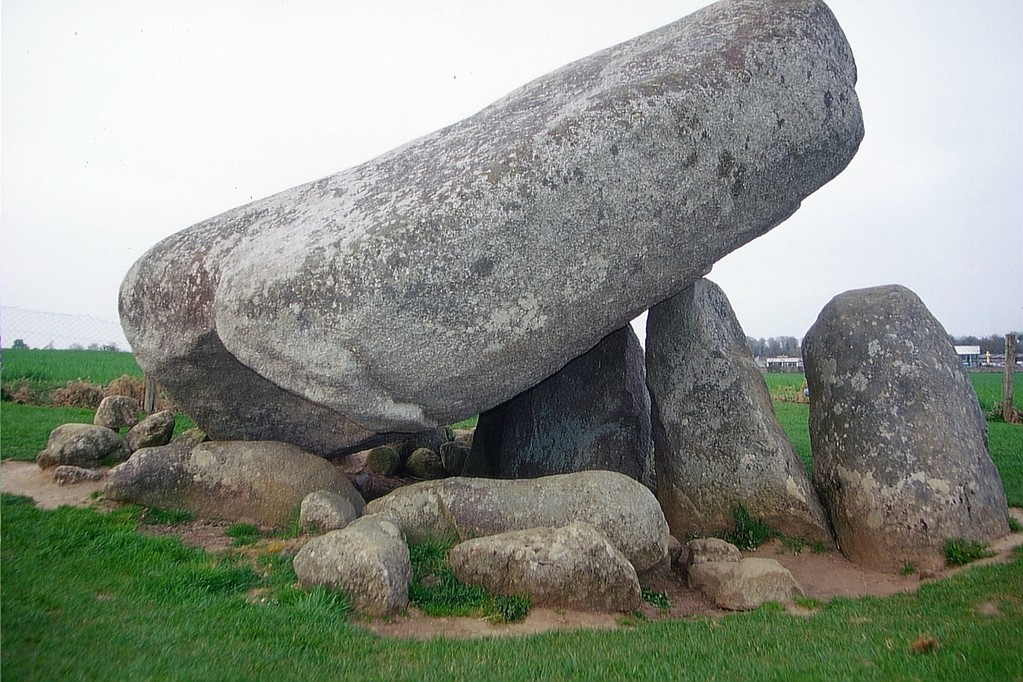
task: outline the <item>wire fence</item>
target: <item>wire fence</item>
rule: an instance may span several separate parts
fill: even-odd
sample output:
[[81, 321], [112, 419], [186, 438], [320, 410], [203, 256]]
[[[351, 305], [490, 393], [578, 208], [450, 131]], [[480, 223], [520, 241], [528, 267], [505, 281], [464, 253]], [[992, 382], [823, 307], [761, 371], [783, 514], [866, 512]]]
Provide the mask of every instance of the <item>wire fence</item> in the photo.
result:
[[0, 346], [5, 348], [18, 347], [67, 349], [72, 348], [118, 350], [127, 351], [131, 349], [118, 321], [91, 316], [48, 312], [3, 306], [0, 310]]

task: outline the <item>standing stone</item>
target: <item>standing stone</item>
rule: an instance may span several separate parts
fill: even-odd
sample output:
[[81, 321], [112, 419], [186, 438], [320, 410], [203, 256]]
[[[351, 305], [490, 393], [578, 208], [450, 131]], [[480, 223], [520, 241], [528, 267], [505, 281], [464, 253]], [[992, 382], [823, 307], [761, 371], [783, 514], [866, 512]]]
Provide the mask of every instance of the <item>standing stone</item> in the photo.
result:
[[986, 423], [970, 381], [944, 329], [914, 293], [899, 285], [849, 291], [834, 298], [822, 311], [804, 339], [802, 348], [810, 394], [810, 434], [814, 455], [814, 475], [822, 500], [829, 511], [841, 551], [852, 561], [877, 570], [900, 571], [907, 563], [924, 570], [943, 566], [943, 547], [948, 539], [960, 537], [986, 542], [1009, 533], [1007, 504], [1000, 477], [987, 452]]
[[214, 439], [285, 440], [331, 457], [386, 441], [380, 434], [414, 432], [484, 412], [544, 380], [642, 311], [690, 285], [723, 256], [779, 224], [797, 209], [801, 200], [842, 171], [858, 148], [863, 132], [852, 53], [832, 13], [821, 0], [725, 0], [677, 22], [592, 55], [529, 83], [473, 116], [350, 169], [226, 212], [169, 237], [146, 253], [127, 274], [119, 294], [122, 325], [143, 369]]
[[139, 423], [139, 414], [142, 410], [142, 406], [135, 398], [121, 395], [112, 395], [102, 399], [97, 408], [94, 417], [94, 424], [118, 431], [122, 427], [132, 428]]
[[776, 418], [767, 386], [748, 347], [745, 336], [723, 292], [709, 280], [701, 279], [687, 290], [649, 310], [647, 325], [647, 379], [651, 391], [658, 495], [673, 536], [720, 533], [734, 528], [733, 509], [737, 504], [775, 530], [816, 542], [832, 542], [826, 516], [806, 473], [806, 467]]
[[643, 349], [630, 325], [608, 336], [595, 347], [540, 384], [480, 416], [473, 442], [472, 453], [463, 471], [464, 475], [506, 478], [528, 478], [595, 469], [617, 471], [642, 482], [649, 481], [653, 448], [650, 433], [650, 403], [646, 386]]

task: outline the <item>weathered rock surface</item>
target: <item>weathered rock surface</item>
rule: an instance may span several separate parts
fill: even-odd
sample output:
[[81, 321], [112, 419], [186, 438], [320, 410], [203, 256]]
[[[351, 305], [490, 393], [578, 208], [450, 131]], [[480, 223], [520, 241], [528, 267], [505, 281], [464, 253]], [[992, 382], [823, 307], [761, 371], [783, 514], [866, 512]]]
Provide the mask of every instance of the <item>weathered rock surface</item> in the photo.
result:
[[944, 329], [914, 293], [899, 285], [849, 291], [832, 299], [805, 336], [802, 347], [810, 396], [810, 434], [814, 455], [814, 479], [832, 521], [840, 549], [852, 561], [878, 570], [899, 571], [908, 562], [923, 570], [942, 566], [945, 540], [960, 537], [987, 542], [1008, 533], [1008, 510], [1000, 477], [987, 452], [987, 427], [972, 385]]
[[141, 365], [212, 438], [282, 439], [330, 456], [370, 446], [381, 433], [418, 431], [485, 411], [539, 383], [645, 309], [687, 287], [724, 255], [775, 226], [795, 211], [803, 198], [837, 175], [853, 157], [863, 133], [852, 53], [830, 10], [819, 0], [729, 0], [557, 70], [518, 89], [472, 117], [348, 170], [226, 212], [167, 238], [142, 257], [125, 277], [120, 298], [122, 324]]
[[149, 506], [188, 510], [201, 518], [214, 518], [279, 527], [288, 526], [306, 495], [319, 490], [327, 490], [344, 495], [359, 513], [365, 503], [341, 471], [329, 462], [287, 443], [234, 441], [228, 442], [208, 441], [191, 448], [174, 444], [139, 450], [126, 462], [113, 469], [105, 487], [106, 498]]
[[135, 398], [121, 395], [112, 395], [102, 399], [96, 410], [93, 423], [117, 431], [123, 427], [131, 428], [139, 423], [139, 414], [143, 411], [140, 403]]
[[716, 538], [698, 538], [688, 542], [687, 568], [699, 564], [711, 562], [738, 562], [741, 558], [741, 554], [736, 546], [722, 539]]
[[402, 459], [397, 451], [394, 447], [387, 445], [382, 445], [371, 449], [367, 454], [366, 458], [365, 467], [369, 472], [388, 477], [395, 475], [402, 466]]
[[396, 523], [384, 515], [373, 515], [359, 518], [346, 527], [312, 539], [301, 548], [292, 563], [300, 583], [305, 586], [323, 586], [343, 592], [350, 596], [355, 609], [358, 613], [371, 616], [385, 616], [398, 614], [407, 608], [412, 572], [408, 547]]
[[350, 499], [344, 495], [328, 490], [320, 490], [308, 494], [302, 501], [300, 511], [300, 526], [304, 529], [312, 529], [322, 532], [337, 530], [345, 527], [355, 520], [358, 515]]
[[107, 427], [90, 424], [69, 423], [56, 427], [49, 435], [46, 448], [37, 455], [37, 464], [44, 469], [59, 465], [69, 465], [87, 468], [93, 467], [105, 460], [122, 460], [128, 457], [130, 453], [123, 439], [114, 431]]
[[723, 292], [712, 282], [703, 278], [684, 291], [650, 310], [647, 325], [647, 380], [651, 393], [658, 496], [673, 534], [681, 538], [693, 533], [706, 535], [734, 529], [733, 509], [737, 504], [775, 530], [817, 542], [832, 543], [828, 521], [800, 457], [788, 439], [775, 414], [769, 391], [748, 347], [746, 337]]
[[653, 448], [650, 432], [650, 402], [645, 380], [644, 351], [630, 325], [608, 336], [587, 353], [571, 362], [551, 377], [508, 401], [480, 415], [473, 441], [473, 449], [462, 475], [507, 478], [528, 478], [595, 469], [617, 471], [642, 482], [652, 483], [650, 474]]
[[421, 479], [436, 479], [445, 477], [447, 474], [440, 457], [436, 452], [428, 448], [418, 448], [412, 452], [405, 464], [406, 471], [410, 476]]
[[727, 561], [711, 561], [690, 566], [689, 579], [691, 588], [701, 591], [719, 607], [731, 610], [752, 610], [769, 601], [778, 602], [788, 602], [803, 595], [803, 591], [787, 569], [774, 559], [746, 558], [735, 562]]
[[170, 442], [175, 426], [175, 417], [173, 411], [165, 410], [150, 415], [132, 427], [126, 435], [125, 440], [130, 450], [135, 451], [142, 448], [163, 446]]
[[448, 556], [448, 562], [456, 578], [465, 584], [481, 586], [492, 594], [529, 596], [534, 604], [597, 611], [631, 611], [640, 605], [641, 590], [636, 571], [622, 553], [615, 549], [601, 533], [588, 523], [578, 522], [559, 528], [538, 528], [504, 533], [465, 541], [452, 548]]
[[427, 481], [400, 488], [367, 504], [366, 513], [384, 512], [395, 518], [410, 541], [417, 542], [429, 539], [467, 539], [541, 527], [556, 528], [580, 521], [592, 524], [625, 556], [639, 573], [663, 560], [667, 552], [668, 528], [656, 499], [646, 487], [632, 479], [616, 472], [590, 471], [532, 479], [510, 480], [468, 478], [449, 478], [438, 481]]
[[464, 441], [455, 440], [442, 444], [438, 453], [445, 471], [449, 474], [457, 476], [462, 474], [464, 470], [466, 462], [471, 453], [472, 445]]
[[54, 468], [53, 477], [54, 481], [60, 486], [76, 484], [82, 482], [103, 480], [107, 475], [107, 472], [98, 470], [69, 465], [60, 465]]
[[189, 447], [193, 447], [198, 444], [209, 440], [208, 436], [200, 428], [196, 427], [181, 432], [172, 442], [175, 444]]

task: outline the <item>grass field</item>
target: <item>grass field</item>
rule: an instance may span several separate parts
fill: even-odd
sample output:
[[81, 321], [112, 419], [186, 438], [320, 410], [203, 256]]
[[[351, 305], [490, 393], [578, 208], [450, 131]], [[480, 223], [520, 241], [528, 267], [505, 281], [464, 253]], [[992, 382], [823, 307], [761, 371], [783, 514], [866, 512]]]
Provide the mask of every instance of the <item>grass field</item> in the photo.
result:
[[[346, 600], [322, 591], [299, 591], [289, 560], [273, 554], [254, 559], [240, 551], [215, 557], [185, 547], [176, 539], [146, 537], [135, 530], [141, 511], [131, 507], [105, 514], [79, 509], [38, 510], [23, 498], [3, 495], [2, 504], [0, 677], [15, 680], [88, 679], [349, 679], [353, 680], [544, 679], [848, 679], [1023, 680], [1023, 552], [1010, 564], [970, 569], [950, 579], [923, 585], [917, 593], [887, 598], [836, 599], [820, 606], [811, 617], [795, 617], [769, 605], [751, 613], [665, 622], [628, 619], [634, 626], [611, 632], [550, 633], [526, 638], [420, 642], [384, 639], [357, 627]], [[93, 412], [2, 403], [0, 455], [31, 460], [44, 445], [50, 428], [66, 421], [91, 421]], [[989, 421], [990, 452], [1001, 473], [1010, 504], [1023, 506], [1023, 426]], [[808, 405], [776, 401], [778, 418], [803, 458], [809, 463]], [[1000, 375], [972, 375], [982, 404], [1000, 402]], [[97, 383], [122, 375], [121, 366], [101, 375], [91, 368], [72, 373]], [[768, 375], [768, 384], [802, 387], [802, 375]], [[8, 350], [4, 351], [3, 381], [8, 381]], [[246, 598], [256, 588], [265, 599]], [[52, 368], [49, 376], [67, 377]]]
[[5, 385], [22, 379], [35, 391], [48, 392], [73, 380], [80, 379], [99, 385], [105, 385], [123, 375], [140, 377], [144, 375], [130, 352], [78, 350], [22, 349], [3, 349], [0, 359], [2, 363], [2, 380]]
[[[922, 586], [918, 593], [882, 599], [837, 599], [822, 605], [812, 617], [795, 617], [771, 606], [717, 620], [703, 618], [666, 622], [633, 621], [636, 626], [610, 632], [551, 633], [525, 638], [414, 641], [385, 639], [368, 633], [349, 621], [347, 602], [322, 592], [305, 593], [293, 587], [294, 575], [281, 560], [251, 567], [237, 555], [214, 559], [173, 539], [140, 536], [131, 509], [104, 515], [88, 510], [39, 511], [22, 499], [4, 495], [2, 675], [11, 680], [94, 679], [273, 679], [418, 680], [483, 679], [633, 680], [696, 679], [821, 680], [847, 679], [1016, 680], [1023, 670], [1023, 554], [1010, 564], [972, 569], [948, 580]], [[257, 602], [245, 598], [250, 589], [261, 588], [271, 598]], [[930, 643], [916, 654], [914, 643]]]

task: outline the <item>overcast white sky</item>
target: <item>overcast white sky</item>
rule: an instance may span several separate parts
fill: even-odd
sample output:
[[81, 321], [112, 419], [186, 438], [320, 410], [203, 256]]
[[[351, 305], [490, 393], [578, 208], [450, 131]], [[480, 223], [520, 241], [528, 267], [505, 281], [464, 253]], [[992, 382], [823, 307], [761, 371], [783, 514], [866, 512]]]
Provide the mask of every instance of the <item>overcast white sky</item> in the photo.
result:
[[[2, 229], [0, 233], [0, 300], [5, 306], [116, 319], [118, 284], [133, 261], [161, 238], [224, 210], [346, 168], [472, 114], [512, 89], [561, 65], [684, 16], [708, 3], [698, 0], [602, 1], [362, 0], [155, 0], [4, 0], [0, 6], [2, 90]], [[1023, 329], [1023, 233], [1020, 168], [1023, 157], [1023, 1], [1011, 0], [831, 0], [856, 56], [867, 137], [846, 172], [810, 197], [792, 219], [718, 263], [710, 276], [725, 290], [749, 336], [803, 336], [825, 303], [843, 290], [896, 282], [915, 290], [950, 333], [985, 335]]]

